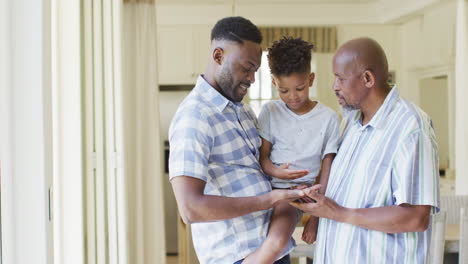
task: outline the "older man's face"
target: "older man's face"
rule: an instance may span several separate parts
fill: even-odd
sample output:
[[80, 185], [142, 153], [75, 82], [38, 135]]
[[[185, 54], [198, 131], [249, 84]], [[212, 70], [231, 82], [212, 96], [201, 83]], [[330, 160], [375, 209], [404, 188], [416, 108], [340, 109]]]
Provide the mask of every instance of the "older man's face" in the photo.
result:
[[364, 85], [362, 77], [363, 72], [361, 72], [354, 60], [351, 54], [344, 52], [335, 54], [333, 61], [333, 70], [335, 77], [333, 89], [338, 99], [340, 105], [345, 108], [352, 110], [360, 108], [361, 104], [368, 92], [368, 90]]

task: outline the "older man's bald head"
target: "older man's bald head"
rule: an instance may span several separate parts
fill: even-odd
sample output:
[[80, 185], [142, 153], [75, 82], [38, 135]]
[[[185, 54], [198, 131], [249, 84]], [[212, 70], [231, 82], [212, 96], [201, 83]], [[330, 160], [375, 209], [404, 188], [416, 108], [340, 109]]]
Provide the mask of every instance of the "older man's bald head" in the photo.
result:
[[388, 62], [384, 51], [380, 45], [375, 40], [368, 38], [357, 38], [344, 43], [337, 52], [334, 57], [334, 63], [339, 63], [343, 65], [348, 72], [352, 73], [352, 72], [356, 73], [363, 72], [366, 70], [372, 72], [378, 85], [385, 85], [388, 79]]

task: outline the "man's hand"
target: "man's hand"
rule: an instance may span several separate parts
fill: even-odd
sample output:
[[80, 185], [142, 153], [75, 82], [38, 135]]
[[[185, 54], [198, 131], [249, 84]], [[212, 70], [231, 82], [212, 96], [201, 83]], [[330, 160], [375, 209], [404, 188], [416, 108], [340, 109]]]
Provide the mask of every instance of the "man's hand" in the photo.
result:
[[344, 210], [344, 208], [340, 206], [333, 200], [319, 193], [320, 188], [323, 187], [319, 184], [310, 187], [302, 190], [305, 194], [305, 198], [310, 198], [316, 202], [311, 202], [305, 203], [301, 201], [306, 200], [302, 198], [300, 202], [291, 202], [290, 204], [295, 207], [305, 212], [317, 217], [322, 217], [337, 220], [336, 218], [339, 211]]
[[290, 179], [288, 180], [300, 178], [308, 174], [309, 172], [309, 170], [295, 170], [289, 169], [290, 164], [289, 163], [285, 163], [275, 169], [274, 170], [273, 176], [277, 178], [284, 179]]
[[380, 207], [366, 208], [347, 208], [339, 205], [333, 200], [319, 193], [320, 185], [315, 185], [304, 190], [305, 196], [317, 201], [314, 203], [299, 203], [295, 201], [289, 204], [304, 211], [314, 216], [326, 218], [372, 230], [388, 233], [421, 232], [425, 231], [428, 227], [430, 220], [430, 215], [431, 205], [413, 205], [405, 203]]
[[289, 203], [291, 202], [302, 198], [306, 196], [303, 190], [296, 189], [292, 190], [277, 189], [273, 190], [269, 193], [272, 202], [274, 206], [275, 206], [280, 203], [286, 202]]

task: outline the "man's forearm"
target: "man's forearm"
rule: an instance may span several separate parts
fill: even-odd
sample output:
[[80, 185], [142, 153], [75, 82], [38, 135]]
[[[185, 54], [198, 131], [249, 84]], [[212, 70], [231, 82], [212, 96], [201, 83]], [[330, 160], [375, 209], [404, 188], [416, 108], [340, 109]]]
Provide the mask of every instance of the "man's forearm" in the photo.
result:
[[184, 221], [191, 223], [200, 222], [207, 222], [228, 219], [263, 210], [273, 207], [274, 201], [269, 193], [264, 195], [249, 197], [230, 197], [207, 195], [202, 195], [193, 199], [184, 206], [184, 208], [179, 208], [181, 211], [181, 215], [185, 216]]
[[319, 193], [320, 185], [316, 185], [303, 190], [306, 195], [317, 202], [313, 203], [300, 203], [294, 202], [290, 204], [314, 216], [331, 219], [340, 222], [346, 223], [367, 229], [390, 233], [413, 232], [420, 232], [427, 229], [429, 222], [431, 205], [415, 205], [405, 204], [371, 208], [348, 208], [341, 206], [331, 199]]
[[204, 222], [222, 220], [240, 216], [257, 211], [264, 210], [272, 207], [277, 203], [282, 201], [289, 202], [304, 196], [303, 190], [274, 190], [262, 195], [247, 197], [230, 197], [209, 195], [205, 195], [204, 191], [206, 183], [202, 180], [186, 176], [172, 178], [171, 182], [177, 202], [180, 214], [185, 223], [200, 222]]
[[421, 232], [427, 229], [429, 223], [430, 211], [430, 206], [403, 206], [393, 205], [395, 206], [390, 206], [374, 208], [359, 208], [353, 209], [341, 207], [337, 212], [334, 220], [347, 223], [367, 229], [380, 231], [387, 233], [417, 232]]

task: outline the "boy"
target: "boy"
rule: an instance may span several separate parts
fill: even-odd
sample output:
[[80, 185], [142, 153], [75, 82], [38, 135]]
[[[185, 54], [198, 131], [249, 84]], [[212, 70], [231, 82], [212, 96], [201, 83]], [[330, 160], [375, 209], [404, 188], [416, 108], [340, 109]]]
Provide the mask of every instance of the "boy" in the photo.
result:
[[[311, 52], [313, 45], [299, 38], [284, 37], [280, 40], [275, 42], [268, 51], [268, 59], [272, 77], [272, 83], [277, 89], [281, 100], [275, 100], [268, 103], [263, 107], [259, 117], [259, 133], [262, 138], [262, 144], [260, 150], [260, 161], [263, 171], [271, 177], [272, 187], [278, 189], [291, 189], [314, 184], [318, 178], [322, 187], [320, 193], [325, 193], [331, 164], [336, 153], [339, 137], [339, 125], [338, 118], [334, 111], [320, 103], [309, 98], [309, 88], [313, 83], [315, 76], [310, 67], [311, 57]], [[243, 263], [273, 263], [284, 251], [298, 221], [302, 217], [302, 213], [287, 203], [282, 203], [274, 208], [268, 233], [267, 238], [260, 248], [245, 259]], [[304, 228], [302, 239], [308, 243], [314, 242], [318, 225], [318, 218], [310, 217]]]

